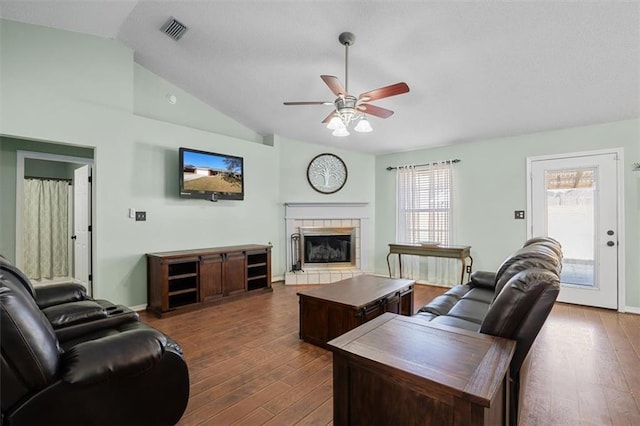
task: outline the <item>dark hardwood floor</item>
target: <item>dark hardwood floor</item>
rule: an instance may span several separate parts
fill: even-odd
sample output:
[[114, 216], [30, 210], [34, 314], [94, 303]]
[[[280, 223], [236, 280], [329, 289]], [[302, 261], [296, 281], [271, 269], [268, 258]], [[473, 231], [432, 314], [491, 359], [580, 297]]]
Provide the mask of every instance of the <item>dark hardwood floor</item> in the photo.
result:
[[[332, 424], [332, 358], [330, 352], [300, 341], [298, 337], [298, 290], [310, 286], [286, 286], [281, 283], [273, 283], [274, 292], [161, 319], [141, 312], [141, 320], [169, 334], [182, 345], [190, 371], [191, 393], [187, 409], [179, 425], [253, 425]], [[612, 311], [561, 304], [557, 303], [532, 349], [530, 381], [521, 416], [520, 425], [640, 425], [640, 315], [620, 314]], [[415, 304], [416, 309], [447, 289], [416, 285]]]

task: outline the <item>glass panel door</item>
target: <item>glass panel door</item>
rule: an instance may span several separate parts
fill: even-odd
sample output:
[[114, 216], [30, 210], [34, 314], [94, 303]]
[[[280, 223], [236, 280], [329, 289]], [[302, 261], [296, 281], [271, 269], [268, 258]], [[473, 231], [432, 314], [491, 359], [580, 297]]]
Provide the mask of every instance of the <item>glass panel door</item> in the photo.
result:
[[595, 274], [595, 212], [596, 168], [588, 168], [545, 170], [545, 180], [547, 204], [547, 226], [548, 234], [563, 242], [563, 265], [561, 279], [564, 284], [568, 284], [592, 287], [596, 285]]
[[615, 309], [618, 305], [618, 253], [617, 220], [618, 214], [617, 153], [600, 154], [580, 154], [530, 159], [531, 184], [529, 196], [531, 204], [530, 223], [530, 236], [550, 236], [561, 242], [563, 253], [563, 265], [561, 273], [561, 288], [558, 301]]

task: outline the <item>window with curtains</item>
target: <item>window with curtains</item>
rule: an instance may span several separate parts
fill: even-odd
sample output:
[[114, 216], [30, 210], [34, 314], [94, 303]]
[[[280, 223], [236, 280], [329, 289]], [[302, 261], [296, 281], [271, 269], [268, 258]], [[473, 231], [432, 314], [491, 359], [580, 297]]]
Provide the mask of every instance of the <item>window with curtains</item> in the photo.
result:
[[407, 166], [398, 168], [397, 175], [397, 195], [398, 215], [397, 238], [398, 242], [416, 243], [421, 242], [435, 242], [443, 244], [452, 244], [452, 166], [448, 164], [438, 165], [421, 167]]
[[[453, 210], [452, 200], [453, 180], [452, 164], [438, 164], [426, 166], [406, 166], [397, 168], [397, 214], [396, 243], [437, 243], [450, 246], [453, 242], [453, 230], [452, 226]], [[409, 278], [447, 285], [456, 281], [458, 269], [451, 263], [449, 259], [408, 256], [407, 260], [403, 262], [403, 275]]]

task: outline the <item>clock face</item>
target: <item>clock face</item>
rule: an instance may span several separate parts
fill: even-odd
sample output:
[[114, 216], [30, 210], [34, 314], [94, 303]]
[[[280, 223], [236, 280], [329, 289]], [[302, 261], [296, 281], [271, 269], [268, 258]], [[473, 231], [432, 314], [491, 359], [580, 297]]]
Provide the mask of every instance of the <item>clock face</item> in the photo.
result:
[[321, 193], [328, 194], [334, 193], [338, 191], [345, 185], [347, 178], [347, 169], [345, 163], [336, 155], [328, 153], [323, 153], [311, 160], [307, 169], [307, 177], [310, 184], [315, 190]]

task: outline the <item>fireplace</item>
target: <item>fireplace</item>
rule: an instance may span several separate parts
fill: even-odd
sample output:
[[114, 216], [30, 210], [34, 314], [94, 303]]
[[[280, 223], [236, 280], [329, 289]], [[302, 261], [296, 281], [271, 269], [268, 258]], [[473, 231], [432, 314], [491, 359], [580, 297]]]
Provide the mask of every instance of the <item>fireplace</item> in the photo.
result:
[[356, 245], [355, 240], [355, 227], [334, 228], [316, 227], [311, 228], [300, 228], [301, 243], [300, 248], [301, 252], [302, 268], [323, 266], [328, 267], [355, 267], [355, 249]]
[[[369, 203], [338, 203], [285, 203], [285, 230], [288, 243], [286, 247], [286, 261], [285, 284], [299, 285], [303, 284], [327, 284], [369, 272], [371, 238], [369, 226]], [[306, 259], [304, 251], [306, 246], [309, 250]], [[328, 234], [330, 242], [324, 241]]]

